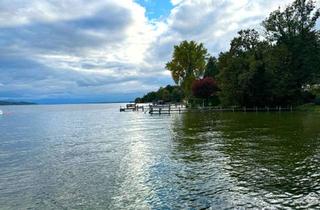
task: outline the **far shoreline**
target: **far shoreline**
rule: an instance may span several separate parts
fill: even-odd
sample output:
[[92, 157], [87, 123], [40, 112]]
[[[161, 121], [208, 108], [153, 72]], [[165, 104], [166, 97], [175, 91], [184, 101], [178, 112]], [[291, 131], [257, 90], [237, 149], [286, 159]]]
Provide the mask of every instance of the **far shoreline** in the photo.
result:
[[44, 105], [82, 105], [99, 104], [119, 104], [128, 103], [132, 103], [134, 102], [124, 101], [119, 101], [115, 102], [90, 102], [72, 103], [39, 103], [25, 102], [21, 103], [15, 102], [3, 104], [0, 104], [0, 108], [2, 106], [30, 106], [35, 105], [39, 106]]

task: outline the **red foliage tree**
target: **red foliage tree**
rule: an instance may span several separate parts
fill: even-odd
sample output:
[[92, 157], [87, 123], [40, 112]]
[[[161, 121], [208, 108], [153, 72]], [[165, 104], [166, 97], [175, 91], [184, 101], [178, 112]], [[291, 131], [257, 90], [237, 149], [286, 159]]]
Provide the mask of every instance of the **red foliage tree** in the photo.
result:
[[193, 96], [195, 96], [197, 98], [204, 98], [202, 99], [208, 98], [211, 96], [215, 95], [216, 93], [219, 89], [217, 85], [217, 82], [211, 77], [207, 77], [203, 79], [195, 80], [192, 84], [192, 90]]

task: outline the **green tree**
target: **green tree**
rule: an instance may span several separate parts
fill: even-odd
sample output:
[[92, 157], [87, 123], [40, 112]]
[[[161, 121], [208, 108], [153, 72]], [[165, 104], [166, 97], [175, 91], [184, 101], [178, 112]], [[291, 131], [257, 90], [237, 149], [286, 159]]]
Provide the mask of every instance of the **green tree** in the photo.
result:
[[258, 106], [265, 105], [268, 100], [268, 88], [267, 79], [268, 77], [265, 66], [265, 55], [268, 48], [268, 44], [260, 40], [259, 34], [254, 30], [243, 30], [239, 32], [237, 37], [232, 40], [230, 49], [228, 52], [220, 54], [218, 65], [220, 72], [218, 76], [219, 84], [221, 91], [220, 95], [222, 103], [226, 105], [235, 105]]
[[320, 70], [319, 72], [320, 58], [320, 52], [319, 31], [316, 30], [315, 26], [320, 14], [320, 10], [316, 9], [316, 5], [314, 1], [300, 0], [295, 0], [294, 2], [282, 11], [279, 9], [271, 13], [270, 15], [263, 23], [266, 33], [267, 39], [278, 47], [287, 51], [288, 62], [281, 67], [282, 69], [286, 68], [285, 72], [290, 72], [292, 75], [293, 83], [296, 83], [296, 89], [300, 89], [304, 85], [319, 82]]
[[218, 62], [218, 68], [220, 72], [218, 76], [219, 85], [222, 90], [220, 96], [223, 103], [229, 105], [245, 105], [249, 106], [297, 104], [303, 102], [304, 87], [307, 85], [319, 84], [320, 80], [320, 40], [319, 32], [315, 27], [316, 22], [319, 18], [320, 14], [319, 9], [316, 9], [314, 1], [300, 0], [296, 0], [283, 11], [279, 9], [271, 13], [270, 15], [263, 23], [265, 30], [266, 39], [263, 41], [257, 32], [253, 30], [240, 31], [238, 36], [232, 40], [231, 47], [229, 51], [220, 55]]
[[219, 72], [218, 73], [217, 60], [215, 57], [210, 56], [206, 65], [205, 71], [204, 74], [204, 78], [209, 77], [215, 78]]
[[153, 102], [158, 100], [158, 96], [157, 92], [152, 91], [152, 92], [147, 93], [143, 98], [142, 101], [145, 102]]
[[174, 102], [182, 102], [185, 96], [183, 90], [179, 87], [176, 86], [173, 90], [171, 94], [171, 101]]
[[206, 61], [208, 54], [206, 49], [201, 42], [200, 45], [194, 41], [183, 41], [178, 46], [174, 46], [174, 50], [172, 60], [166, 64], [166, 69], [170, 71], [173, 79], [177, 85], [182, 87], [187, 97], [191, 96], [191, 88], [192, 82], [196, 79], [200, 78], [203, 74], [206, 66]]
[[169, 102], [170, 100], [170, 91], [166, 88], [160, 88], [158, 92], [159, 97], [158, 97], [159, 99], [164, 101], [165, 102]]
[[138, 97], [135, 99], [135, 103], [143, 103], [143, 102], [142, 98]]
[[160, 100], [162, 100], [166, 102], [182, 102], [182, 101], [184, 97], [184, 93], [180, 86], [174, 86], [168, 85], [165, 87], [160, 87], [157, 92], [153, 91], [148, 93], [141, 98], [136, 98], [135, 101], [137, 103], [141, 103], [156, 102]]

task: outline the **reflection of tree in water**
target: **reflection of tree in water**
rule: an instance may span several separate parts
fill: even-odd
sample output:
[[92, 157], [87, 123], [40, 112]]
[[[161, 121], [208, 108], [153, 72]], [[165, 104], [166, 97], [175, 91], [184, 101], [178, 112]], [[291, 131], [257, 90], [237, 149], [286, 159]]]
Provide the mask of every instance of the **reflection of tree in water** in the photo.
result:
[[211, 132], [211, 135], [215, 135], [215, 128], [217, 121], [217, 116], [210, 114], [211, 115], [200, 113], [186, 113], [174, 121], [173, 125], [173, 129], [174, 135], [173, 139], [177, 147], [175, 148], [177, 153], [183, 155], [183, 160], [187, 162], [192, 161], [203, 161], [207, 154], [202, 152], [203, 148], [209, 139], [205, 135]]
[[251, 183], [252, 187], [262, 188], [267, 191], [271, 192], [299, 194], [308, 193], [314, 190], [315, 184], [319, 184], [319, 177], [309, 176], [320, 170], [317, 153], [320, 147], [319, 137], [320, 129], [320, 124], [319, 117], [309, 117], [302, 114], [294, 113], [270, 114], [266, 113], [257, 115], [253, 114], [243, 114], [229, 115], [233, 118], [222, 129], [224, 140], [227, 146], [221, 147], [221, 151], [225, 154], [230, 157], [231, 174], [238, 179], [240, 183]]
[[[237, 190], [242, 189], [243, 193], [254, 196], [265, 194], [267, 202], [271, 201], [282, 202], [296, 195], [298, 199], [311, 193], [320, 194], [320, 166], [319, 162], [320, 140], [320, 116], [307, 115], [303, 113], [225, 113], [218, 114], [210, 113], [187, 113], [173, 123], [174, 143], [173, 158], [183, 161], [184, 167], [191, 169], [183, 176], [184, 180], [199, 180], [213, 184], [212, 179], [219, 175], [226, 174], [236, 180]], [[288, 202], [288, 206], [297, 204]], [[211, 177], [206, 180], [202, 177]], [[206, 187], [206, 191], [211, 190]]]
[[222, 207], [232, 206], [228, 202], [227, 196], [224, 192], [225, 190], [230, 188], [228, 180], [226, 181], [227, 177], [218, 175], [220, 174], [220, 166], [214, 162], [217, 161], [223, 161], [221, 155], [215, 151], [216, 144], [211, 139], [218, 139], [220, 134], [217, 132], [220, 122], [217, 115], [212, 113], [185, 113], [174, 120], [172, 125], [173, 137], [173, 148], [171, 156], [173, 160], [177, 163], [177, 169], [175, 172], [175, 180], [174, 187], [179, 193], [178, 199], [185, 205], [174, 207], [185, 208], [193, 208], [198, 209], [203, 208], [207, 208], [211, 206]]

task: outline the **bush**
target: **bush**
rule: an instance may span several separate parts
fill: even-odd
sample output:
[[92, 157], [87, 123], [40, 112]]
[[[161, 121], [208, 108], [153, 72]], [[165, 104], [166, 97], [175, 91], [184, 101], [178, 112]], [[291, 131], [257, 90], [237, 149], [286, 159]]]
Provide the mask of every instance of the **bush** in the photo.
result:
[[217, 91], [219, 90], [216, 81], [211, 77], [206, 77], [206, 78], [198, 80], [195, 80], [192, 85], [192, 90], [193, 96], [197, 98], [206, 99], [216, 94]]

